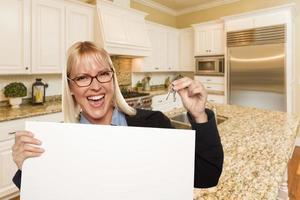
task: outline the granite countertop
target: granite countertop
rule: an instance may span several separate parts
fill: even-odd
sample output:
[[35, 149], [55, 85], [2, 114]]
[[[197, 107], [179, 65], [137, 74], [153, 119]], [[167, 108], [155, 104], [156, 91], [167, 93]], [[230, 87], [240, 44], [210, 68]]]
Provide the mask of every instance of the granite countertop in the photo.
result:
[[[287, 168], [287, 164], [293, 151], [296, 137], [300, 122], [300, 118], [296, 116], [280, 112], [231, 105], [215, 104], [218, 115], [228, 118], [226, 121], [218, 125], [218, 127], [222, 142], [224, 151], [224, 160], [223, 171], [217, 187], [206, 189], [194, 189], [194, 197], [196, 200], [205, 199], [224, 199], [228, 200], [245, 199], [276, 199], [279, 187], [281, 183]], [[38, 106], [26, 105], [22, 105], [20, 109], [11, 109], [8, 107], [0, 107], [0, 121], [3, 121], [52, 113], [61, 112], [61, 100], [57, 100], [47, 102], [43, 105]], [[185, 111], [183, 107], [166, 113], [169, 117], [174, 116]], [[163, 94], [167, 91], [163, 90], [154, 95]]]
[[50, 100], [45, 102], [43, 105], [39, 105], [23, 104], [17, 109], [13, 109], [8, 106], [4, 106], [0, 107], [0, 122], [11, 120], [13, 120], [23, 118], [36, 116], [60, 112], [62, 111], [61, 100], [59, 99], [53, 99], [55, 100]]
[[[224, 199], [228, 200], [245, 199], [249, 200], [264, 199], [277, 199], [278, 191], [280, 185], [287, 169], [287, 165], [294, 148], [296, 136], [299, 130], [300, 118], [296, 116], [280, 112], [271, 111], [260, 109], [229, 105], [216, 104], [217, 114], [228, 118], [226, 121], [218, 125], [218, 127], [222, 142], [224, 151], [224, 162], [223, 171], [217, 187], [206, 189], [194, 189], [194, 197], [196, 200], [205, 199], [214, 200]], [[174, 116], [179, 113], [185, 111], [182, 109], [167, 112], [167, 116]]]

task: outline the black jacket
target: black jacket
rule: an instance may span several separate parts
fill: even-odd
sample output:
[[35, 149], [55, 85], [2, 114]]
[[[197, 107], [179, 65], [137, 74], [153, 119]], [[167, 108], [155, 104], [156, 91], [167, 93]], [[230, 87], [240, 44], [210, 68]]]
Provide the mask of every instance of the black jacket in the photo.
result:
[[[223, 159], [223, 151], [222, 146], [216, 124], [214, 113], [206, 108], [206, 112], [208, 116], [208, 123], [195, 123], [190, 115], [189, 117], [193, 130], [196, 130], [195, 160], [194, 183], [194, 188], [206, 188], [216, 186], [222, 171]], [[158, 111], [154, 111], [142, 110], [138, 109], [136, 116], [126, 116], [126, 119], [128, 126], [146, 127], [167, 128], [173, 128], [169, 119], [163, 113]], [[21, 186], [21, 172], [22, 171], [18, 170], [12, 180], [19, 189]]]

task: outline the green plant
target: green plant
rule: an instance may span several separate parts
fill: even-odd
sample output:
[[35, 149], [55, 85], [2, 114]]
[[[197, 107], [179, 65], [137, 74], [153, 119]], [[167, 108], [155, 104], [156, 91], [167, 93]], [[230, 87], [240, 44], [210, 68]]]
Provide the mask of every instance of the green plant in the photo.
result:
[[12, 96], [12, 98], [17, 97], [23, 97], [27, 95], [27, 89], [25, 85], [23, 83], [19, 82], [12, 82], [14, 83], [10, 83], [4, 87], [4, 93], [5, 97], [11, 98]]
[[141, 81], [139, 81], [136, 83], [136, 87], [143, 87], [143, 86]]

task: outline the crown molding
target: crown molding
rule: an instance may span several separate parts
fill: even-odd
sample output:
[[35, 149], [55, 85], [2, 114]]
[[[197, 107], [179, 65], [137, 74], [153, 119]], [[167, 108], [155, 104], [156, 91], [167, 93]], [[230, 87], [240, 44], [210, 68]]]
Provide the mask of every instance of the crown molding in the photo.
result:
[[169, 8], [165, 6], [155, 2], [151, 0], [132, 0], [134, 1], [142, 4], [159, 10], [165, 12], [174, 16], [176, 16], [193, 12], [210, 8], [219, 6], [236, 2], [241, 1], [239, 0], [218, 0], [213, 2], [191, 7], [177, 11], [177, 10]]
[[172, 15], [175, 16], [177, 15], [177, 11], [173, 9], [167, 7], [161, 4], [155, 2], [151, 0], [134, 0], [132, 1], [137, 2], [146, 6], [150, 6], [149, 7], [157, 9], [164, 12]]

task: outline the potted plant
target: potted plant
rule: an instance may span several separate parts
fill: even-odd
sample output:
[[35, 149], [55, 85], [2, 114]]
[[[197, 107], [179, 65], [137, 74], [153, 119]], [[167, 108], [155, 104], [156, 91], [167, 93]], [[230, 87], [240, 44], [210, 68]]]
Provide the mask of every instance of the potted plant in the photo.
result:
[[22, 97], [25, 97], [27, 94], [27, 90], [26, 86], [22, 83], [18, 82], [13, 82], [11, 83], [10, 83], [4, 87], [4, 96], [8, 98], [9, 98], [9, 102], [13, 109], [14, 108], [19, 108], [19, 106], [22, 102]]
[[141, 81], [138, 81], [136, 84], [137, 91], [140, 92], [143, 90], [143, 86]]

